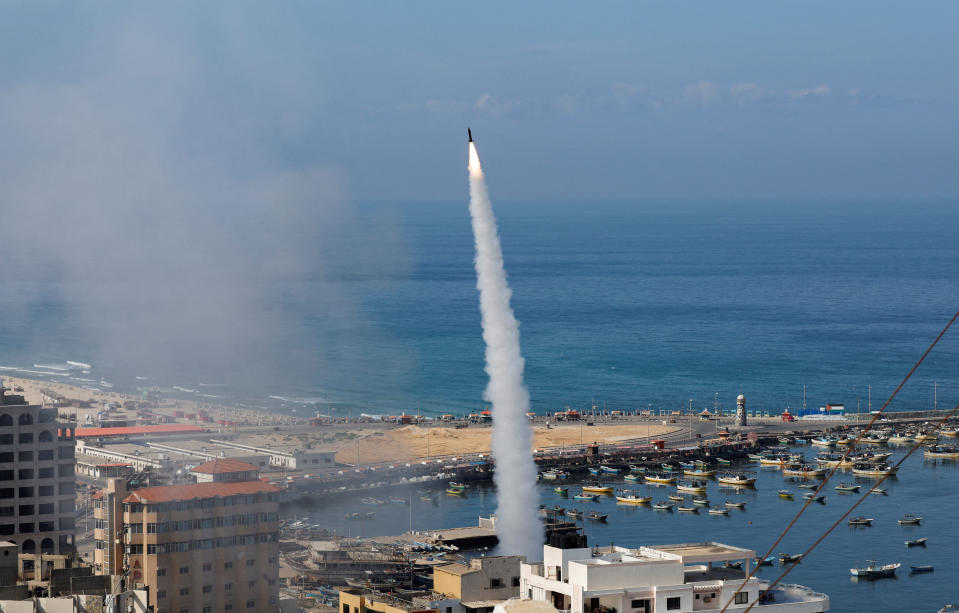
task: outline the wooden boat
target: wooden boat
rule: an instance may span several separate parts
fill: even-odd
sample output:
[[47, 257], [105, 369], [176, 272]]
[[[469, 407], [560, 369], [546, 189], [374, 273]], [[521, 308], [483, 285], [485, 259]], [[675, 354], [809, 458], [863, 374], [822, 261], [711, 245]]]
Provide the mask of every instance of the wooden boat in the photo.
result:
[[900, 563], [889, 564], [881, 566], [876, 565], [874, 561], [868, 561], [867, 566], [860, 568], [853, 568], [849, 570], [853, 576], [871, 579], [890, 577], [894, 577], [896, 570], [900, 567]]
[[744, 509], [747, 503], [742, 501], [726, 501], [725, 504], [726, 507], [731, 508]]
[[837, 438], [835, 442], [837, 446], [849, 446], [853, 444], [856, 440], [854, 437], [852, 438], [845, 436]]
[[683, 512], [698, 513], [698, 507], [694, 506], [678, 506], [677, 509], [678, 512]]
[[380, 506], [386, 504], [386, 501], [370, 497], [365, 497], [361, 499], [361, 503], [368, 506]]
[[766, 466], [782, 466], [791, 459], [785, 454], [763, 454], [760, 458], [760, 464]]
[[584, 485], [581, 490], [585, 493], [606, 494], [612, 494], [614, 489], [612, 486], [605, 486], [598, 484], [592, 485]]
[[704, 506], [708, 506], [710, 502], [708, 498], [701, 496], [696, 496], [691, 499], [694, 505]]
[[680, 468], [684, 470], [691, 469], [695, 468], [695, 463], [693, 462], [685, 462], [681, 461], [678, 463]]
[[583, 517], [583, 511], [575, 509], [567, 509], [565, 513], [567, 517], [577, 519]]
[[623, 478], [627, 481], [634, 482], [639, 482], [642, 478], [642, 476], [637, 474], [628, 474]]
[[589, 473], [595, 476], [596, 476], [600, 475], [601, 471], [599, 468], [595, 468], [591, 467], [589, 468], [588, 469]]
[[557, 494], [563, 496], [567, 496], [568, 494], [568, 488], [559, 487], [555, 487], [553, 491]]
[[850, 492], [859, 493], [861, 485], [856, 484], [851, 484], [843, 482], [833, 488], [837, 491], [842, 492]]
[[389, 496], [388, 499], [391, 504], [408, 504], [408, 500], [407, 499], [394, 496]]
[[667, 472], [675, 472], [678, 470], [676, 466], [672, 464], [666, 463], [662, 463], [661, 466], [662, 471]]
[[427, 495], [421, 495], [419, 500], [426, 502], [434, 502], [435, 500], [433, 496]]
[[716, 471], [712, 470], [706, 470], [698, 467], [691, 469], [686, 469], [683, 471], [686, 476], [702, 478], [710, 478], [716, 476]]
[[717, 477], [718, 483], [723, 485], [746, 486], [755, 484], [757, 479], [744, 473], [725, 473]]
[[825, 504], [825, 495], [817, 495], [813, 492], [809, 492], [804, 494], [803, 494], [802, 498], [816, 503]]
[[915, 441], [912, 436], [904, 433], [893, 433], [889, 438], [887, 442], [891, 444], [907, 444]]
[[672, 484], [676, 483], [677, 479], [676, 475], [668, 475], [660, 473], [658, 474], [648, 474], [645, 479], [647, 483], [662, 484]]
[[879, 477], [896, 474], [899, 468], [886, 464], [873, 464], [855, 464], [852, 470], [853, 474], [858, 476], [875, 477]]
[[611, 474], [618, 474], [620, 470], [607, 466], [603, 465], [599, 467], [602, 473]]
[[928, 539], [926, 536], [921, 538], [912, 540], [908, 540], [904, 542], [907, 547], [911, 547], [920, 546], [925, 547], [926, 543]]
[[939, 433], [943, 436], [954, 438], [959, 436], [959, 428], [955, 427], [945, 427], [940, 429]]
[[810, 439], [811, 444], [816, 446], [825, 447], [834, 447], [836, 444], [836, 439], [832, 437], [821, 436], [823, 437], [817, 437]]
[[832, 468], [840, 467], [844, 468], [853, 466], [853, 461], [848, 457], [844, 457], [843, 454], [837, 453], [822, 452], [816, 455], [815, 461], [819, 467]]
[[645, 473], [647, 472], [647, 468], [643, 466], [633, 465], [629, 465], [629, 469], [631, 472], [638, 473]]
[[737, 570], [743, 569], [743, 562], [741, 561], [733, 562], [727, 561], [723, 563], [723, 568]]
[[352, 520], [369, 520], [374, 518], [376, 514], [375, 512], [355, 512], [345, 514], [345, 519]]
[[625, 490], [617, 493], [615, 497], [618, 503], [633, 504], [649, 504], [652, 498], [653, 497], [649, 496], [644, 497], [638, 496], [633, 491]]
[[711, 515], [729, 515], [729, 510], [725, 508], [719, 507], [711, 507], [708, 512]]
[[607, 522], [608, 515], [600, 513], [596, 511], [592, 511], [587, 515], [588, 519], [595, 521], [603, 522]]
[[793, 440], [789, 437], [785, 436], [782, 436], [778, 437], [779, 444], [780, 443], [784, 445], [789, 445], [792, 441]]
[[780, 563], [784, 565], [790, 563], [797, 563], [801, 561], [802, 554], [798, 554], [790, 555], [792, 554], [781, 553], [779, 557]]
[[796, 486], [803, 489], [811, 490], [815, 490], [819, 488], [819, 484], [815, 483], [801, 483]]
[[920, 573], [928, 573], [934, 571], [934, 565], [911, 565], [910, 568], [911, 573], [919, 574]]
[[448, 485], [449, 488], [463, 489], [467, 489], [468, 485], [464, 483], [458, 482], [449, 482]]
[[658, 510], [667, 511], [671, 511], [675, 506], [675, 504], [671, 502], [660, 502], [652, 505], [653, 509]]
[[953, 446], [944, 446], [936, 445], [924, 450], [924, 458], [931, 459], [959, 459], [959, 447]]
[[765, 558], [758, 558], [753, 561], [754, 565], [758, 567], [763, 566], [772, 566], [776, 560], [776, 556], [769, 556]]
[[722, 458], [716, 458], [717, 465], [718, 464], [724, 466], [730, 466], [732, 463], [732, 461], [728, 459]]
[[680, 481], [677, 485], [677, 491], [692, 493], [705, 493], [707, 490], [707, 482], [693, 480], [691, 481]]
[[685, 500], [685, 496], [681, 495], [674, 494], [668, 496], [668, 499], [675, 502], [682, 502]]
[[924, 443], [935, 442], [938, 438], [938, 434], [935, 432], [929, 432], [925, 433], [919, 433], [914, 436], [914, 441], [918, 443]]
[[778, 496], [782, 498], [792, 500], [794, 497], [794, 493], [788, 490], [779, 490], [777, 493]]
[[547, 513], [551, 513], [557, 515], [565, 515], [566, 510], [565, 508], [558, 505], [556, 505], [551, 509], [547, 509]]
[[596, 494], [590, 494], [583, 493], [574, 495], [574, 500], [582, 500], [595, 501], [600, 497]]
[[874, 521], [873, 518], [869, 518], [862, 516], [858, 516], [849, 519], [847, 523], [851, 526], [871, 526], [872, 522]]
[[447, 495], [456, 496], [465, 496], [465, 490], [457, 488], [449, 488], [445, 491]]
[[826, 472], [824, 469], [813, 468], [812, 466], [801, 464], [790, 464], [783, 467], [783, 474], [787, 476], [795, 476], [807, 479], [818, 479], [824, 477]]
[[887, 495], [887, 490], [882, 488], [874, 488], [876, 489], [872, 489], [869, 493], [875, 495]]
[[916, 516], [912, 514], [905, 514], [902, 518], [898, 520], [898, 525], [918, 525], [921, 523], [922, 517]]

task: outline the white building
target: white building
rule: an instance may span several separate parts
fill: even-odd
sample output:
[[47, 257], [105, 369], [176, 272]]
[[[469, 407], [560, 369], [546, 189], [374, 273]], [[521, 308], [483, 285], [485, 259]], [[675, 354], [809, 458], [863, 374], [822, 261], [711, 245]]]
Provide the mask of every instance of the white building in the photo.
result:
[[728, 611], [742, 610], [759, 599], [753, 610], [789, 613], [820, 613], [829, 610], [829, 597], [802, 586], [781, 584], [769, 591], [769, 581], [754, 576], [741, 587], [746, 571], [722, 567], [727, 562], [742, 562], [744, 569], [750, 568], [756, 556], [754, 551], [711, 542], [628, 549], [619, 547], [563, 549], [544, 545], [544, 562], [521, 564], [521, 596], [527, 599], [547, 601], [560, 611], [575, 613], [652, 613], [706, 611], [718, 611], [732, 598]]
[[275, 442], [264, 442], [262, 446], [221, 439], [212, 439], [208, 441], [214, 445], [242, 450], [257, 455], [268, 456], [270, 465], [280, 468], [302, 470], [329, 468], [335, 465], [336, 450], [302, 449], [294, 445], [283, 444]]

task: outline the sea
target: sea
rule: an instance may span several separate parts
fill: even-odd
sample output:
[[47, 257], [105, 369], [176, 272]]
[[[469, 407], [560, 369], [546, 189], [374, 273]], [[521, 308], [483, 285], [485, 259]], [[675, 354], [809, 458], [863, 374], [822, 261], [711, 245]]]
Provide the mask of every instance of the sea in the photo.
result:
[[[801, 584], [830, 596], [830, 611], [841, 613], [934, 613], [946, 603], [959, 603], [959, 595], [952, 581], [959, 581], [959, 567], [954, 563], [959, 541], [954, 509], [958, 503], [959, 462], [926, 461], [918, 451], [903, 463], [898, 475], [881, 483], [886, 495], [864, 495], [875, 480], [855, 477], [844, 470], [838, 471], [823, 490], [824, 504], [812, 503], [771, 555], [802, 553], [861, 497], [866, 499], [849, 517], [864, 516], [874, 520], [870, 527], [853, 527], [844, 521], [781, 581], [786, 584]], [[607, 522], [577, 520], [592, 547], [612, 545], [631, 547], [714, 541], [754, 550], [760, 556], [767, 552], [803, 504], [797, 481], [787, 481], [778, 469], [750, 466], [758, 478], [755, 488], [722, 487], [710, 480], [707, 495], [712, 505], [724, 506], [725, 500], [747, 502], [745, 509], [730, 509], [729, 516], [711, 516], [703, 509], [698, 514], [658, 511], [647, 505], [625, 505], [605, 494], [596, 502], [573, 501], [572, 496], [581, 490], [582, 481], [538, 483], [541, 504], [608, 514]], [[497, 493], [493, 485], [473, 485], [464, 496], [448, 496], [440, 484], [432, 488], [433, 502], [420, 500], [421, 486], [410, 485], [407, 489], [396, 488], [390, 493], [409, 500], [409, 505], [389, 503], [376, 507], [362, 505], [357, 497], [347, 500], [333, 497], [315, 506], [288, 509], [290, 516], [327, 526], [341, 535], [371, 537], [400, 534], [410, 530], [435, 532], [447, 528], [476, 525], [478, 517], [496, 513]], [[869, 581], [853, 578], [849, 569], [864, 566], [871, 560], [879, 564], [901, 563], [895, 578]], [[653, 496], [653, 501], [666, 501], [676, 487], [628, 483], [621, 475], [603, 478], [606, 483]], [[777, 562], [758, 571], [760, 579], [774, 580], [786, 569]], [[835, 492], [834, 485], [848, 481], [862, 486], [859, 494]], [[373, 520], [358, 521], [345, 519], [347, 513], [375, 511]], [[907, 513], [922, 517], [921, 524], [900, 526], [897, 521]], [[926, 547], [905, 547], [905, 541], [928, 537]], [[913, 565], [933, 565], [933, 572], [918, 574], [910, 572]], [[783, 488], [794, 493], [794, 500], [781, 499], [776, 493]], [[795, 446], [811, 460], [819, 449]], [[569, 488], [568, 498], [552, 492], [558, 484]], [[908, 449], [891, 447], [896, 452], [890, 461], [898, 461]], [[496, 550], [469, 555], [495, 555]]]
[[[954, 202], [589, 202], [531, 203], [494, 200], [521, 338], [533, 411], [562, 409], [733, 408], [737, 394], [745, 394], [748, 409], [776, 411], [843, 403], [849, 412], [878, 409], [959, 307], [959, 206]], [[0, 374], [33, 376], [115, 391], [158, 390], [165, 395], [300, 414], [369, 415], [464, 413], [483, 408], [486, 381], [469, 217], [466, 202], [364, 204], [367, 215], [388, 215], [396, 252], [369, 258], [369, 236], [328, 256], [324, 274], [280, 281], [250, 277], [238, 295], [280, 296], [267, 318], [289, 324], [281, 334], [259, 340], [253, 351], [212, 350], [191, 361], [192, 351], [143, 347], [136, 362], [114, 344], [97, 346], [98, 337], [108, 329], [126, 347], [141, 347], [140, 336], [122, 337], [125, 305], [84, 305], [84, 293], [64, 291], [77, 281], [30, 268], [31, 254], [5, 251], [0, 240], [0, 308], [8, 323], [0, 329]], [[890, 405], [889, 410], [942, 407], [959, 401], [959, 329], [948, 333]], [[148, 277], [141, 280], [98, 279], [107, 296], [136, 295], [138, 286], [162, 282]], [[336, 288], [337, 308], [328, 308], [330, 288]], [[90, 310], [107, 313], [91, 327]], [[38, 235], [37, 250], [50, 249]]]

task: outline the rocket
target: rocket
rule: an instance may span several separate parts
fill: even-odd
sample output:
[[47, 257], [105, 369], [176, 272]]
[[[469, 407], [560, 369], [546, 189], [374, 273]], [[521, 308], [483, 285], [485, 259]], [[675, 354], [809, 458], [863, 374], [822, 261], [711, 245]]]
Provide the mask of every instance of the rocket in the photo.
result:
[[473, 141], [470, 128], [468, 128], [468, 142], [472, 143]]

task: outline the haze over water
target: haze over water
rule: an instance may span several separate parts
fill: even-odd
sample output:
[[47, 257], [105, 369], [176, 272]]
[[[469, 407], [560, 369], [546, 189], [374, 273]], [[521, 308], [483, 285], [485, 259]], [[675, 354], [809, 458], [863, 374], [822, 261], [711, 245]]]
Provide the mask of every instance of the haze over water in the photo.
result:
[[[799, 407], [805, 383], [809, 408], [842, 401], [852, 412], [859, 398], [864, 412], [870, 384], [877, 409], [959, 305], [959, 246], [954, 239], [959, 213], [952, 203], [701, 202], [697, 203], [503, 203], [498, 208], [504, 254], [527, 362], [527, 379], [535, 411], [597, 405], [624, 408], [700, 406], [731, 406], [741, 390], [752, 408]], [[389, 206], [410, 256], [409, 267], [295, 283], [250, 279], [256, 294], [276, 293], [277, 316], [294, 317], [298, 333], [269, 339], [256, 361], [270, 364], [261, 379], [241, 381], [223, 364], [165, 364], [159, 378], [90, 352], [78, 310], [50, 280], [18, 274], [18, 253], [3, 253], [6, 290], [0, 293], [0, 309], [25, 299], [31, 306], [24, 325], [5, 329], [0, 338], [0, 366], [27, 366], [74, 360], [94, 363], [93, 379], [105, 378], [121, 390], [141, 385], [178, 386], [217, 396], [216, 402], [236, 401], [283, 410], [388, 413], [401, 411], [460, 412], [481, 407], [485, 377], [472, 257], [473, 247], [464, 201], [438, 204], [403, 203]], [[890, 408], [932, 407], [934, 381], [938, 381], [940, 408], [959, 400], [959, 339], [950, 332]], [[284, 295], [296, 292], [305, 306], [334, 282], [356, 307], [350, 325], [310, 310], [285, 311]], [[324, 356], [322, 369], [294, 358], [312, 351]], [[357, 254], [345, 249], [337, 255], [339, 271]], [[305, 406], [271, 397], [332, 401]]]

